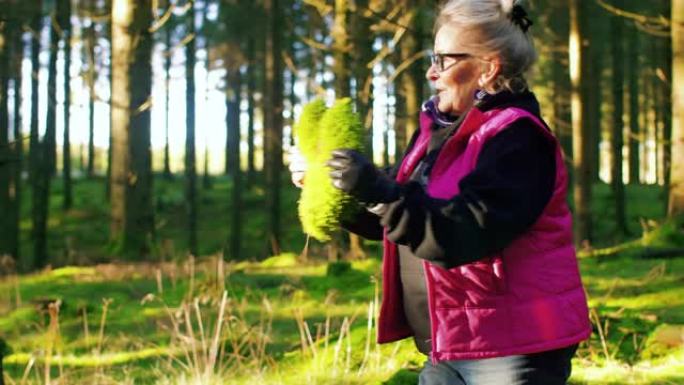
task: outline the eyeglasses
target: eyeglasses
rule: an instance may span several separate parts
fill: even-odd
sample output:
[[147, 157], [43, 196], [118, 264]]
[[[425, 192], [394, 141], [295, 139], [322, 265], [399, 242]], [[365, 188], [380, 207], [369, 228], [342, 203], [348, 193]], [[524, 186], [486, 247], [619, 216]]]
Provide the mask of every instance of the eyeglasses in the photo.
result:
[[[430, 53], [430, 59], [433, 66], [437, 65], [438, 72], [442, 72], [446, 70], [459, 62], [468, 58], [472, 57], [472, 55], [467, 53]], [[451, 63], [445, 67], [445, 58], [449, 58], [456, 59]]]

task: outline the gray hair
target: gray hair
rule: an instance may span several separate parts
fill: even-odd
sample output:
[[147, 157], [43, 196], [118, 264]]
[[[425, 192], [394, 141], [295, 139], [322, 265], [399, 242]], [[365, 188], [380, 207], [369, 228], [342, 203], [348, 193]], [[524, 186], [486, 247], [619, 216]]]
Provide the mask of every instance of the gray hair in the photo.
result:
[[447, 0], [440, 10], [435, 23], [435, 34], [441, 27], [446, 25], [476, 32], [481, 36], [481, 40], [470, 43], [469, 48], [477, 55], [498, 55], [501, 61], [501, 72], [491, 86], [495, 91], [508, 90], [514, 92], [522, 92], [528, 88], [525, 74], [532, 66], [536, 60], [537, 54], [530, 36], [520, 26], [515, 24], [512, 19], [513, 8], [520, 0]]

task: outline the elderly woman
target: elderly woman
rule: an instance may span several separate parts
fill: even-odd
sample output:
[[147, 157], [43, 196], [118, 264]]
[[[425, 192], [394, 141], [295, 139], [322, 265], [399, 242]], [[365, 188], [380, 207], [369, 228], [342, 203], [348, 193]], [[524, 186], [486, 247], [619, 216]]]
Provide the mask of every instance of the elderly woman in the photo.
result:
[[359, 152], [343, 149], [335, 150], [329, 163], [333, 184], [353, 196], [370, 208], [343, 227], [364, 237], [384, 241], [383, 274], [383, 299], [378, 327], [379, 343], [386, 343], [412, 336], [418, 349], [429, 357], [420, 374], [420, 384], [512, 385], [516, 384], [565, 385], [578, 343], [591, 335], [587, 306], [573, 245], [571, 214], [566, 203], [567, 176], [559, 144], [540, 116], [538, 101], [529, 90], [524, 75], [536, 59], [528, 29], [532, 23], [521, 6], [512, 0], [449, 0], [441, 8], [435, 26], [434, 55], [426, 76], [437, 94], [424, 104], [420, 117], [420, 130], [414, 134], [400, 166], [390, 176], [379, 170]]

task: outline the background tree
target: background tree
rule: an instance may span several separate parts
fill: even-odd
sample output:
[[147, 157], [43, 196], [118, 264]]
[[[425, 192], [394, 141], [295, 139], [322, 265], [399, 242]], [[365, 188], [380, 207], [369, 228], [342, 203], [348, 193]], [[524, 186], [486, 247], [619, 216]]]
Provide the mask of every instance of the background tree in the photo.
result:
[[62, 37], [64, 44], [64, 112], [63, 117], [64, 121], [63, 132], [63, 140], [62, 155], [63, 163], [62, 167], [64, 196], [63, 199], [63, 209], [67, 210], [71, 208], [73, 204], [72, 179], [71, 176], [71, 159], [70, 126], [71, 89], [70, 84], [71, 80], [71, 76], [70, 72], [72, 51], [71, 47], [72, 29], [71, 17], [72, 11], [72, 7], [71, 0], [60, 0], [60, 5], [57, 16], [59, 25], [62, 32]]
[[672, 162], [671, 181], [669, 197], [668, 215], [672, 216], [684, 214], [684, 91], [681, 86], [684, 82], [684, 0], [672, 0], [671, 19], [672, 63], [672, 132]]
[[626, 31], [627, 41], [627, 72], [629, 103], [629, 184], [640, 184], [640, 170], [641, 166], [640, 157], [640, 149], [642, 142], [641, 128], [639, 122], [639, 89], [640, 67], [639, 63], [640, 59], [639, 55], [640, 49], [640, 34], [633, 23], [629, 23]]
[[16, 249], [16, 240], [12, 239], [14, 225], [12, 216], [5, 213], [12, 213], [12, 203], [13, 199], [12, 195], [11, 182], [13, 178], [15, 164], [9, 140], [9, 113], [8, 108], [10, 64], [11, 51], [10, 44], [11, 43], [9, 25], [7, 20], [0, 20], [0, 211], [4, 214], [0, 216], [0, 255], [8, 254], [14, 256]]
[[57, 98], [56, 94], [58, 50], [59, 43], [62, 33], [62, 28], [59, 24], [59, 16], [64, 6], [65, 0], [57, 0], [50, 12], [49, 35], [49, 51], [48, 70], [47, 93], [47, 107], [45, 137], [45, 142], [44, 146], [46, 153], [46, 159], [50, 172], [50, 176], [54, 175], [56, 171], [56, 129], [57, 119], [56, 115], [57, 109]]
[[586, 116], [586, 86], [583, 82], [583, 76], [587, 70], [589, 58], [585, 49], [583, 49], [582, 42], [585, 38], [585, 27], [581, 22], [586, 12], [585, 3], [578, 0], [569, 0], [570, 22], [569, 50], [572, 91], [571, 95], [573, 140], [573, 166], [574, 186], [575, 232], [576, 242], [591, 240], [592, 229], [591, 212], [591, 186], [593, 182], [591, 171], [591, 148], [589, 144], [590, 136], [589, 127], [585, 120]]
[[173, 51], [172, 38], [174, 29], [174, 25], [168, 20], [163, 32], [164, 36], [164, 44], [165, 48], [164, 55], [164, 63], [165, 87], [164, 91], [165, 95], [165, 138], [164, 149], [163, 170], [163, 174], [166, 179], [171, 179], [172, 175], [170, 164], [170, 151], [169, 134], [170, 112], [170, 105], [169, 107], [170, 98], [171, 68]]
[[268, 239], [270, 243], [270, 249], [274, 254], [278, 254], [280, 249], [281, 189], [280, 185], [283, 165], [282, 152], [282, 138], [283, 134], [282, 119], [283, 104], [281, 34], [280, 29], [281, 17], [280, 0], [265, 0], [264, 6], [266, 17], [265, 64], [264, 119], [264, 138], [266, 185], [269, 192], [267, 196], [268, 224]]
[[151, 56], [152, 38], [150, 30], [152, 12], [150, 0], [112, 0], [112, 102], [111, 106], [112, 120], [111, 202], [111, 238], [120, 245], [122, 251], [146, 255], [149, 251], [149, 242], [154, 238], [154, 218], [152, 208], [152, 180], [150, 146], [150, 101], [152, 72], [151, 67]]
[[14, 198], [12, 205], [11, 215], [13, 224], [11, 228], [11, 238], [16, 244], [12, 254], [17, 261], [20, 257], [20, 213], [22, 205], [23, 184], [22, 177], [24, 166], [24, 148], [25, 138], [22, 131], [23, 119], [21, 110], [23, 105], [22, 86], [23, 81], [22, 64], [24, 57], [24, 23], [29, 13], [30, 7], [20, 6], [16, 1], [13, 7], [19, 8], [17, 18], [11, 18], [8, 22], [8, 30], [13, 31], [12, 38], [12, 47], [11, 72], [14, 82], [14, 131], [13, 156], [15, 161], [14, 166], [14, 175], [11, 188], [13, 188]]
[[29, 160], [29, 175], [32, 180], [35, 172], [38, 153], [39, 129], [39, 81], [41, 40], [40, 37], [43, 25], [42, 0], [36, 0], [32, 14], [30, 28], [31, 26], [31, 66], [32, 70], [31, 77], [31, 95], [30, 106], [31, 110]]
[[195, 116], [195, 86], [196, 40], [195, 13], [195, 4], [194, 0], [190, 0], [187, 15], [187, 30], [188, 40], [185, 46], [185, 54], [186, 64], [185, 68], [186, 86], [186, 128], [185, 151], [185, 198], [187, 221], [188, 228], [187, 230], [189, 252], [193, 255], [197, 255], [197, 192], [196, 181], [197, 177], [196, 168]]
[[[95, 175], [95, 144], [94, 140], [95, 128], [95, 102], [96, 98], [95, 89], [95, 85], [97, 74], [95, 51], [97, 43], [97, 37], [95, 27], [95, 15], [98, 10], [98, 4], [97, 0], [88, 0], [86, 9], [88, 16], [87, 25], [84, 32], [84, 46], [86, 58], [85, 60], [87, 64], [85, 76], [88, 89], [88, 109], [89, 113], [88, 122], [88, 143], [87, 174], [90, 179]], [[82, 8], [85, 5], [81, 4]]]
[[[625, 196], [623, 180], [623, 131], [624, 125], [623, 116], [624, 110], [623, 106], [624, 78], [623, 31], [625, 21], [621, 16], [613, 15], [611, 19], [611, 31], [613, 38], [611, 42], [612, 54], [612, 87], [613, 105], [611, 142], [612, 146], [611, 173], [611, 184], [613, 195], [615, 211], [616, 227], [617, 230], [624, 233], [626, 229], [625, 206]], [[621, 1], [617, 1], [615, 6], [622, 6]]]

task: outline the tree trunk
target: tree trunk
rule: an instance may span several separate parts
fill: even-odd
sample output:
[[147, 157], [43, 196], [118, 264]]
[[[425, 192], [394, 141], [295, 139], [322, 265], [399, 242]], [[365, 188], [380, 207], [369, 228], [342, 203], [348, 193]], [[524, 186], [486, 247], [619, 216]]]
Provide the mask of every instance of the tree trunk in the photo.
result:
[[20, 217], [22, 194], [23, 190], [22, 181], [22, 174], [24, 158], [24, 138], [22, 130], [22, 115], [21, 111], [22, 103], [22, 67], [24, 47], [23, 32], [18, 25], [15, 27], [9, 26], [15, 30], [16, 36], [13, 57], [14, 93], [14, 156], [16, 161], [14, 169], [14, 201], [12, 202], [13, 208], [13, 232], [12, 236], [16, 243], [15, 250], [13, 254], [17, 261], [20, 257]]
[[56, 6], [51, 13], [50, 19], [49, 54], [47, 92], [47, 107], [46, 126], [44, 140], [44, 148], [47, 152], [46, 159], [44, 159], [48, 164], [50, 176], [54, 176], [56, 172], [56, 116], [57, 108], [56, 93], [58, 46], [60, 38], [60, 26], [58, 25], [57, 16], [60, 10], [60, 5], [65, 0], [58, 0]]
[[[114, 145], [113, 142], [113, 129], [114, 124], [113, 121], [114, 113], [112, 112], [114, 108], [112, 95], [113, 95], [113, 49], [111, 42], [109, 53], [110, 53], [108, 71], [108, 78], [111, 91], [109, 103], [110, 111], [110, 127], [108, 139], [107, 155], [105, 187], [105, 199], [107, 202], [111, 202], [111, 197], [112, 193], [111, 188], [113, 186], [112, 177], [112, 154]], [[113, 22], [110, 22], [105, 30], [105, 40], [112, 42], [113, 40], [113, 33], [114, 27]], [[105, 1], [105, 8], [111, 13], [113, 9], [113, 0]]]
[[592, 38], [595, 36], [599, 36], [607, 31], [602, 28], [608, 21], [601, 9], [596, 3], [583, 1], [580, 6], [582, 15], [580, 20], [583, 39], [582, 40], [583, 57], [582, 64], [582, 81], [581, 85], [584, 111], [583, 122], [586, 127], [585, 131], [584, 144], [587, 148], [587, 160], [592, 184], [600, 181], [599, 174], [600, 163], [599, 148], [600, 135], [602, 130], [602, 114], [601, 107], [603, 95], [602, 91], [602, 78], [603, 59], [606, 49], [604, 39]]
[[227, 68], [226, 103], [226, 124], [227, 128], [226, 167], [226, 171], [232, 183], [231, 198], [230, 235], [228, 239], [227, 246], [224, 252], [224, 256], [231, 260], [237, 260], [240, 256], [240, 245], [242, 222], [241, 207], [242, 181], [240, 163], [240, 116], [239, 118], [240, 107], [241, 73], [240, 75], [239, 67], [235, 65], [234, 68]]
[[640, 74], [639, 71], [639, 34], [635, 27], [631, 26], [628, 31], [628, 59], [627, 59], [629, 83], [629, 133], [629, 184], [640, 184], [640, 156], [639, 151], [641, 139], [639, 125], [639, 88], [638, 83]]
[[655, 135], [655, 152], [656, 184], [660, 185], [664, 184], [663, 151], [664, 139], [661, 121], [662, 111], [662, 93], [661, 91], [662, 83], [656, 74], [660, 64], [660, 51], [659, 49], [662, 38], [656, 37], [651, 45], [652, 70], [653, 74], [649, 78], [651, 83], [652, 97], [650, 105], [653, 119], [652, 123], [654, 127]]
[[111, 132], [112, 148], [111, 175], [111, 238], [119, 242], [123, 252], [146, 256], [149, 252], [150, 243], [154, 237], [154, 218], [152, 208], [152, 180], [150, 142], [150, 117], [149, 100], [151, 93], [152, 70], [151, 65], [152, 38], [149, 28], [151, 24], [152, 16], [150, 0], [112, 0], [112, 128]]
[[[567, 51], [562, 51], [553, 53], [552, 73], [553, 83], [553, 128], [563, 150], [568, 167], [570, 168], [569, 159], [572, 159], [572, 133], [570, 100], [570, 80], [567, 63], [568, 59], [568, 55]], [[556, 21], [550, 25], [556, 37], [554, 41], [558, 46], [566, 43], [568, 41], [561, 41], [569, 34], [568, 25], [568, 14], [567, 9], [563, 6], [553, 8], [552, 19]]]
[[[395, 79], [393, 85], [395, 100], [393, 112], [394, 112], [394, 125], [393, 125], [395, 140], [395, 156], [398, 157], [405, 151], [410, 137], [407, 132], [407, 121], [409, 117], [406, 114], [406, 90], [402, 84], [404, 77], [403, 75]], [[388, 152], [387, 156], [389, 159], [389, 135], [387, 135], [385, 141], [386, 145], [384, 151]], [[395, 69], [400, 61], [400, 57], [398, 53], [394, 53], [393, 57], [395, 60]]]
[[[202, 188], [209, 191], [212, 187], [212, 180], [210, 170], [210, 148], [207, 132], [211, 130], [205, 126], [204, 131], [205, 144], [204, 151], [204, 167], [202, 179]], [[205, 101], [204, 99], [205, 104], [209, 104], [209, 97], [212, 86], [209, 81], [210, 58], [209, 57], [208, 52], [210, 52], [210, 39], [211, 35], [204, 32], [203, 47], [206, 53], [204, 64], [205, 68]], [[206, 28], [208, 22], [208, 15], [209, 9], [208, 4], [208, 0], [206, 0], [202, 12], [202, 29]]]
[[[97, 73], [95, 55], [96, 36], [95, 27], [95, 19], [91, 16], [90, 23], [86, 29], [85, 34], [86, 47], [87, 51], [88, 73], [87, 78], [89, 90], [89, 95], [88, 108], [89, 112], [88, 133], [88, 144], [87, 177], [92, 178], [95, 174], [95, 151], [94, 136], [95, 114], [95, 85]], [[97, 0], [91, 0], [89, 10], [93, 15], [97, 9]]]
[[13, 201], [12, 182], [14, 175], [15, 159], [14, 161], [9, 140], [9, 113], [8, 109], [9, 103], [9, 79], [11, 50], [10, 45], [12, 41], [10, 37], [9, 25], [6, 23], [0, 23], [0, 214], [0, 248], [0, 256], [6, 254], [13, 255], [15, 246], [12, 238], [14, 225], [13, 216], [8, 214], [12, 212], [13, 208], [12, 201]]
[[[670, 205], [669, 200], [671, 195], [670, 191], [671, 187], [671, 175], [673, 168], [673, 148], [674, 141], [672, 120], [674, 107], [673, 88], [673, 64], [674, 59], [673, 54], [675, 50], [674, 45], [674, 34], [675, 28], [671, 28], [671, 35], [664, 40], [664, 47], [662, 54], [663, 71], [665, 76], [665, 81], [661, 88], [663, 105], [662, 107], [663, 155], [664, 191], [666, 212], [670, 212]], [[673, 2], [664, 1], [663, 15], [672, 20], [678, 19], [681, 23], [681, 15], [677, 16], [672, 12], [676, 6], [681, 13], [682, 8], [680, 0], [677, 0], [677, 5]], [[679, 30], [681, 32], [681, 24]]]
[[165, 138], [163, 167], [163, 175], [167, 180], [171, 179], [172, 175], [170, 167], [170, 155], [169, 134], [170, 106], [169, 108], [170, 94], [170, 77], [172, 46], [172, 39], [171, 41], [172, 30], [171, 26], [166, 26], [164, 33], [165, 39], [165, 46], [166, 50], [164, 56], [165, 86]]
[[572, 91], [571, 98], [573, 137], [574, 200], [576, 224], [575, 238], [578, 243], [585, 241], [591, 241], [592, 228], [591, 213], [591, 185], [593, 181], [591, 173], [591, 159], [589, 142], [590, 134], [584, 120], [586, 113], [584, 95], [582, 84], [582, 76], [587, 66], [588, 59], [582, 47], [582, 41], [585, 37], [580, 23], [582, 10], [579, 0], [570, 0], [570, 24], [569, 47], [570, 67]]
[[[196, 166], [195, 120], [195, 80], [194, 73], [196, 58], [195, 56], [196, 38], [192, 38], [185, 46], [186, 66], [186, 131], [185, 154], [185, 193], [188, 234], [188, 244], [189, 252], [193, 255], [197, 255], [197, 209]], [[193, 1], [187, 15], [188, 21], [188, 35], [195, 35], [195, 7]]]
[[350, 97], [349, 48], [349, 41], [347, 20], [349, 3], [348, 5], [348, 0], [335, 0], [335, 10], [333, 27], [331, 33], [333, 40], [333, 48], [332, 46], [334, 60], [333, 71], [335, 75], [335, 83], [336, 98]]
[[672, 61], [672, 76], [671, 80], [672, 90], [672, 158], [671, 185], [669, 199], [668, 217], [679, 216], [684, 213], [684, 90], [681, 85], [684, 84], [684, 0], [672, 0], [671, 19]]
[[226, 125], [227, 129], [226, 136], [226, 145], [225, 149], [226, 153], [225, 170], [225, 174], [232, 180], [239, 171], [239, 157], [234, 159], [236, 148], [239, 154], [240, 128], [240, 106], [241, 100], [240, 95], [241, 83], [239, 67], [235, 64], [234, 68], [227, 68], [226, 101]]
[[256, 85], [255, 72], [256, 66], [255, 51], [256, 49], [254, 39], [253, 37], [248, 37], [247, 47], [248, 63], [246, 75], [247, 79], [247, 112], [248, 116], [247, 139], [247, 178], [246, 183], [248, 188], [254, 184], [255, 175], [256, 171], [255, 166], [255, 150], [254, 135], [255, 105], [254, 94], [256, 91]]
[[279, 0], [265, 0], [265, 10], [267, 15], [265, 55], [265, 81], [264, 116], [265, 117], [264, 134], [265, 160], [267, 187], [269, 194], [267, 194], [268, 226], [268, 233], [267, 237], [270, 243], [271, 252], [278, 254], [280, 250], [280, 219], [281, 215], [280, 198], [280, 183], [283, 164], [282, 155], [282, 114], [283, 108], [281, 38], [281, 15]]
[[422, 51], [422, 45], [421, 41], [422, 29], [418, 6], [412, 4], [415, 2], [407, 1], [406, 4], [407, 7], [405, 17], [401, 20], [405, 20], [406, 24], [412, 26], [412, 30], [407, 30], [400, 44], [400, 66], [408, 66], [400, 76], [400, 85], [405, 103], [405, 110], [399, 110], [397, 107], [396, 113], [404, 116], [403, 123], [404, 121], [403, 129], [405, 132], [403, 138], [402, 149], [406, 148], [413, 133], [418, 130], [419, 113], [421, 108], [424, 78], [419, 59], [416, 61], [414, 56]]
[[42, 0], [36, 0], [36, 10], [31, 23], [32, 36], [31, 43], [31, 62], [32, 66], [31, 83], [31, 110], [29, 160], [29, 178], [32, 179], [36, 170], [36, 164], [38, 156], [39, 130], [39, 96], [40, 48], [40, 36], [42, 28]]
[[71, 47], [71, 35], [72, 31], [71, 20], [71, 0], [60, 0], [58, 3], [58, 11], [59, 25], [62, 30], [64, 45], [64, 118], [63, 145], [63, 195], [63, 209], [67, 210], [71, 209], [73, 202], [71, 170], [70, 120], [71, 93], [70, 87]]
[[[612, 51], [612, 84], [613, 106], [612, 129], [611, 141], [612, 147], [611, 176], [611, 183], [614, 202], [616, 231], [624, 234], [626, 231], [625, 208], [625, 197], [622, 166], [623, 162], [623, 130], [624, 124], [623, 120], [624, 66], [623, 43], [623, 30], [624, 20], [619, 16], [611, 16], [612, 35], [611, 45]], [[621, 1], [617, 1], [616, 6], [622, 6]]]
[[374, 54], [373, 47], [374, 35], [371, 29], [371, 22], [368, 7], [369, 0], [356, 0], [356, 11], [352, 16], [353, 29], [354, 49], [352, 53], [353, 57], [353, 69], [356, 82], [355, 99], [358, 113], [366, 130], [366, 141], [365, 146], [366, 154], [372, 159], [374, 153], [373, 144], [373, 78], [372, 70], [368, 66], [373, 59]]

